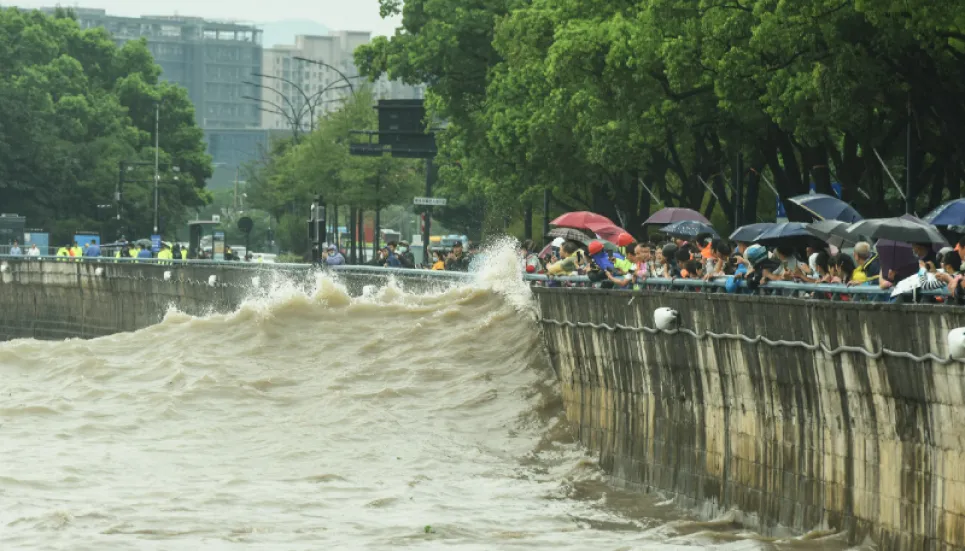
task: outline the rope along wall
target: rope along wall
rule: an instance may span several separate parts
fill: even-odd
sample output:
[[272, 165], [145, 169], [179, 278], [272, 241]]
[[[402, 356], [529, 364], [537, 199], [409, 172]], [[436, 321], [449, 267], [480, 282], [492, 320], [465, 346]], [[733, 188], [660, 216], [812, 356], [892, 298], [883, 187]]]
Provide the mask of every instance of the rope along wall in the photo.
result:
[[670, 330], [663, 330], [656, 328], [627, 326], [620, 324], [609, 325], [604, 323], [598, 324], [587, 322], [575, 322], [544, 318], [539, 321], [544, 324], [575, 328], [589, 328], [608, 331], [644, 332], [652, 335], [661, 334], [674, 335], [680, 333], [690, 336], [697, 340], [713, 339], [718, 340], [737, 340], [756, 345], [760, 343], [775, 347], [781, 346], [795, 348], [801, 348], [811, 351], [821, 350], [825, 353], [834, 356], [845, 353], [861, 354], [872, 359], [879, 359], [885, 356], [908, 359], [920, 363], [931, 361], [942, 365], [963, 361], [950, 357], [940, 357], [930, 353], [921, 356], [917, 356], [908, 352], [894, 351], [883, 347], [877, 352], [871, 351], [861, 347], [842, 345], [833, 349], [824, 343], [813, 344], [802, 341], [772, 340], [760, 335], [752, 338], [742, 334], [716, 333], [709, 331], [697, 332], [687, 328], [681, 328]]

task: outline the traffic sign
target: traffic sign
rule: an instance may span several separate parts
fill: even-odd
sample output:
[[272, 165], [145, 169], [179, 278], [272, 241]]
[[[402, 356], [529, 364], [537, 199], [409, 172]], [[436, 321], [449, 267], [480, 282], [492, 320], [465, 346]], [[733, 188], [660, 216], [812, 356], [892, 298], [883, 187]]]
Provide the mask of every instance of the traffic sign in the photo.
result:
[[413, 201], [413, 205], [436, 206], [447, 206], [447, 198], [420, 197], [415, 197]]

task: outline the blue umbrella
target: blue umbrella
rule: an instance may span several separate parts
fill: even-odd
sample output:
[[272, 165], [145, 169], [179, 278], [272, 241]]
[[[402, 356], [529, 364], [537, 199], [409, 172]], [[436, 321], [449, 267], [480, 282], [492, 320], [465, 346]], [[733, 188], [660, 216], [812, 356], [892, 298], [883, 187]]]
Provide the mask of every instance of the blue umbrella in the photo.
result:
[[754, 223], [737, 228], [730, 236], [730, 240], [738, 242], [751, 243], [755, 242], [761, 233], [772, 228], [778, 224], [775, 223]]
[[815, 217], [821, 220], [838, 220], [851, 223], [857, 222], [863, 220], [863, 217], [849, 204], [835, 197], [823, 194], [806, 194], [790, 198], [789, 201], [802, 208]]
[[715, 237], [720, 237], [714, 228], [707, 224], [696, 220], [682, 220], [662, 227], [659, 231], [673, 237], [686, 238], [693, 238], [702, 235], [711, 235]]
[[965, 225], [965, 199], [960, 198], [945, 203], [936, 208], [924, 217], [922, 221], [937, 226], [952, 226]]
[[775, 224], [772, 228], [765, 231], [757, 237], [757, 241], [761, 243], [768, 242], [772, 244], [782, 241], [801, 239], [813, 239], [813, 237], [807, 230], [807, 224], [799, 222], [786, 222]]

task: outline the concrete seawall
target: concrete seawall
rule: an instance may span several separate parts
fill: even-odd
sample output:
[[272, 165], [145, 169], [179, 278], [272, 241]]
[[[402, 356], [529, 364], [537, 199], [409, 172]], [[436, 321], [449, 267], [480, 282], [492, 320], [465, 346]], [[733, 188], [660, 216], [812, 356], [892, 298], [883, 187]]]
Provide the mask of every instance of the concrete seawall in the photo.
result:
[[[247, 298], [261, 290], [268, 290], [282, 280], [307, 290], [314, 286], [316, 270], [304, 265], [239, 264], [227, 263], [197, 263], [164, 265], [143, 263], [29, 261], [4, 259], [0, 264], [0, 341], [15, 338], [59, 339], [71, 337], [91, 338], [139, 329], [158, 323], [171, 306], [191, 315], [234, 311]], [[390, 277], [374, 269], [353, 267], [337, 272], [336, 278], [353, 294], [360, 294], [366, 285], [384, 285]], [[392, 276], [400, 288], [417, 290], [449, 284], [460, 279], [456, 274], [447, 279], [425, 277], [424, 273], [401, 271]]]
[[[566, 412], [581, 440], [615, 479], [642, 490], [664, 492], [686, 507], [702, 509], [709, 515], [734, 507], [744, 513], [743, 522], [764, 534], [777, 535], [820, 529], [849, 532], [852, 543], [870, 536], [884, 550], [965, 549], [965, 364], [947, 359], [946, 335], [952, 328], [965, 327], [965, 309], [815, 301], [688, 292], [621, 292], [580, 289], [535, 288], [543, 339], [560, 381]], [[0, 340], [24, 337], [44, 339], [91, 338], [157, 324], [172, 305], [189, 314], [235, 310], [246, 297], [284, 281], [310, 289], [316, 280], [310, 267], [288, 265], [87, 263], [13, 260], [0, 258]], [[392, 276], [400, 287], [416, 291], [460, 282], [463, 276], [397, 272]], [[337, 275], [352, 294], [360, 294], [365, 285], [384, 285], [391, 276], [374, 269], [348, 268]], [[681, 315], [680, 331], [668, 332], [654, 329], [653, 310], [667, 305]]]
[[[560, 376], [567, 417], [578, 426], [580, 440], [599, 457], [604, 468], [633, 487], [665, 492], [686, 506], [718, 511], [735, 508], [745, 513], [744, 522], [767, 535], [823, 529], [849, 532], [853, 543], [870, 536], [883, 550], [960, 549], [965, 545], [965, 364], [945, 359], [947, 331], [965, 325], [965, 310], [954, 308], [860, 304], [694, 293], [635, 293], [572, 289], [536, 289], [545, 344]], [[681, 331], [654, 331], [653, 311], [665, 305], [680, 312]], [[938, 356], [911, 359], [904, 354]]]

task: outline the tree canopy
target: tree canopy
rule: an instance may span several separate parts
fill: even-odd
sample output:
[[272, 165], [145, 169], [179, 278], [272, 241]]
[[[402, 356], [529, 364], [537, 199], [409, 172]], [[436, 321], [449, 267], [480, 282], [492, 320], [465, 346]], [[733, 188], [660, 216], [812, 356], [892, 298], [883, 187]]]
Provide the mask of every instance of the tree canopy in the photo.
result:
[[267, 159], [251, 164], [247, 169], [248, 199], [252, 206], [272, 213], [279, 221], [279, 244], [284, 249], [301, 253], [305, 250], [304, 224], [307, 214], [303, 208], [320, 195], [327, 205], [338, 205], [362, 209], [380, 209], [394, 204], [407, 203], [417, 194], [424, 175], [423, 163], [389, 157], [364, 157], [351, 155], [349, 149], [353, 140], [351, 131], [377, 128], [377, 116], [371, 91], [366, 86], [348, 98], [341, 107], [320, 117], [314, 131], [298, 140], [290, 139], [274, 141]]
[[[821, 192], [831, 193], [833, 182], [841, 183], [844, 197], [869, 216], [903, 212], [903, 201], [883, 166], [903, 185], [910, 165], [912, 205], [919, 213], [960, 192], [965, 159], [965, 19], [959, 3], [936, 0], [634, 0], [501, 0], [467, 5], [457, 0], [381, 0], [383, 15], [402, 13], [402, 25], [393, 36], [358, 48], [355, 60], [364, 73], [430, 84], [431, 108], [450, 123], [440, 139], [442, 181], [463, 193], [479, 192], [499, 204], [516, 197], [516, 209], [549, 188], [562, 209], [592, 209], [636, 228], [658, 204], [686, 206], [729, 220], [739, 200], [747, 223], [775, 212], [771, 183], [782, 198], [808, 192], [812, 184]], [[738, 196], [735, 178], [741, 180], [744, 192]]]
[[[161, 71], [143, 41], [132, 41], [119, 48], [104, 29], [81, 30], [69, 11], [58, 11], [54, 16], [0, 7], [0, 203], [5, 211], [26, 215], [29, 227], [50, 230], [54, 241], [62, 244], [77, 230], [98, 230], [106, 240], [128, 231], [130, 239], [149, 235], [153, 228], [153, 178], [155, 107], [160, 101], [160, 163], [165, 167], [160, 180], [160, 217], [168, 229], [184, 217], [186, 207], [198, 207], [208, 200], [204, 185], [212, 170], [210, 157], [206, 154], [202, 131], [195, 124], [194, 109], [183, 88], [158, 80]], [[123, 218], [118, 224], [114, 196], [122, 161], [139, 163], [126, 172], [122, 206]], [[168, 168], [177, 166], [180, 174]]]

